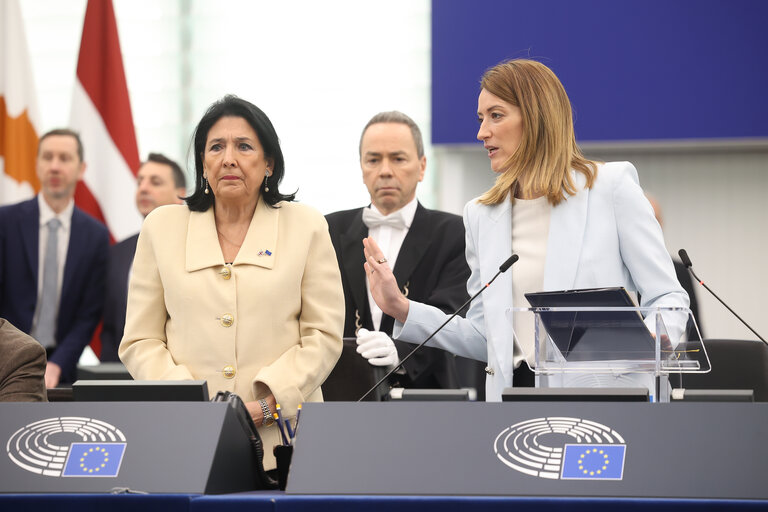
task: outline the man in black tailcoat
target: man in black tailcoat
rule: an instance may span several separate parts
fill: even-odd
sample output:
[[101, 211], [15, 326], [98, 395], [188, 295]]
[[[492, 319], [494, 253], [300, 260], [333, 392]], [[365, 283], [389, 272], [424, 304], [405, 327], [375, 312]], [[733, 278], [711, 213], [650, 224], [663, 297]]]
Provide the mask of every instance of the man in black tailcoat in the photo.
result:
[[[344, 337], [357, 339], [357, 352], [373, 366], [391, 368], [413, 349], [414, 345], [390, 339], [395, 319], [382, 313], [371, 297], [364, 269], [363, 238], [370, 236], [375, 239], [384, 252], [402, 291], [408, 298], [437, 307], [450, 314], [467, 300], [466, 282], [470, 272], [465, 259], [464, 225], [460, 216], [425, 208], [416, 200], [416, 186], [424, 178], [426, 159], [420, 130], [410, 117], [397, 111], [377, 114], [368, 123], [362, 133], [359, 150], [364, 182], [370, 194], [371, 204], [367, 207], [331, 213], [327, 218], [342, 277], [346, 306]], [[459, 358], [439, 349], [423, 347], [389, 380], [392, 387], [445, 389], [468, 386], [475, 387], [482, 394], [483, 364]], [[344, 379], [338, 367], [329, 379], [328, 387], [338, 388], [338, 383]], [[326, 396], [326, 399], [355, 399], [353, 396]]]

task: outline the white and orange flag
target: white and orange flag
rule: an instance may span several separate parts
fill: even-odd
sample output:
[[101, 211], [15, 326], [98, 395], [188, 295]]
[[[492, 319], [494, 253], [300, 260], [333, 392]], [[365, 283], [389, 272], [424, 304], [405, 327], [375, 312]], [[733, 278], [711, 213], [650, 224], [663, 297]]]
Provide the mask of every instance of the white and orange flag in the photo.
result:
[[18, 0], [0, 0], [0, 205], [13, 203], [32, 197], [41, 187], [35, 171], [35, 165], [39, 131], [39, 118], [33, 77], [25, 32]]
[[111, 0], [88, 0], [85, 17], [77, 70], [77, 79], [74, 86], [70, 126], [81, 133], [87, 166], [83, 181], [78, 186], [75, 196], [77, 206], [106, 224], [114, 241], [119, 241], [138, 232], [142, 221], [135, 204], [136, 176], [140, 164], [116, 22]]

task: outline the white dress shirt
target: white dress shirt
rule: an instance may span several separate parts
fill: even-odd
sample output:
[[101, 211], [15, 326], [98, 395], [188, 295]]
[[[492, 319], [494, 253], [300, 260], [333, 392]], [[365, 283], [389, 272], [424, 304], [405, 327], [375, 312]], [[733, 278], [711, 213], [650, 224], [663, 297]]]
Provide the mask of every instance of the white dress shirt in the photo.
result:
[[[390, 268], [394, 269], [400, 249], [411, 225], [415, 216], [418, 203], [416, 198], [415, 198], [399, 210], [389, 215], [401, 215], [404, 221], [406, 227], [403, 229], [399, 229], [388, 226], [382, 226], [369, 228], [368, 236], [374, 239], [380, 248], [386, 259]], [[383, 313], [374, 300], [370, 290], [370, 284], [366, 273], [366, 290], [374, 328], [375, 330], [379, 330]], [[380, 213], [382, 213], [371, 203], [370, 208]]]

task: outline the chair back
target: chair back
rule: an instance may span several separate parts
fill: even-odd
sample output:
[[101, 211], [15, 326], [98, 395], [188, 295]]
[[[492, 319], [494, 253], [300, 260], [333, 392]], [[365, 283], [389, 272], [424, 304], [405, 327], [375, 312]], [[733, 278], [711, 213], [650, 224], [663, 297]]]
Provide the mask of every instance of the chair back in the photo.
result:
[[688, 389], [752, 389], [754, 393], [754, 401], [759, 402], [768, 402], [768, 345], [758, 340], [722, 339], [705, 339], [703, 343], [711, 364], [711, 372], [704, 374], [682, 374], [682, 387]]

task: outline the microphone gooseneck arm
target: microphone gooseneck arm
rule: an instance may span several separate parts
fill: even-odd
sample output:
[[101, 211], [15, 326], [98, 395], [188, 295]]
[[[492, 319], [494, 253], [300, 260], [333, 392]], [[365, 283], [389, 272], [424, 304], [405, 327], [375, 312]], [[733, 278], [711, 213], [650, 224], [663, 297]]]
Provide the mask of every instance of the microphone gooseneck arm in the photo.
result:
[[456, 310], [449, 318], [427, 337], [424, 341], [419, 344], [401, 360], [362, 396], [358, 400], [358, 402], [362, 401], [380, 385], [385, 381], [407, 361], [414, 354], [429, 341], [469, 304], [486, 289], [492, 284], [499, 275], [507, 271], [519, 258], [518, 254], [513, 254], [499, 267], [499, 271], [493, 276], [493, 278]]
[[764, 343], [768, 345], [768, 342], [759, 334], [743, 319], [732, 309], [712, 290], [697, 276], [693, 270], [691, 261], [685, 249], [680, 249], [678, 252], [682, 262], [697, 282], [701, 285], [725, 307], [753, 333]]

